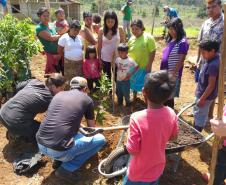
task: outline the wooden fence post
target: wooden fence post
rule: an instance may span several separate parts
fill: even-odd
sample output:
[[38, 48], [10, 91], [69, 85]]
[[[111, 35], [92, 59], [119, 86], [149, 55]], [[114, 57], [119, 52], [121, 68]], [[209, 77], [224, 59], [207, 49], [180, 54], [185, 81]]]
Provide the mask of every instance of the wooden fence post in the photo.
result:
[[[223, 114], [224, 100], [224, 77], [226, 62], [226, 40], [226, 21], [224, 18], [224, 30], [221, 48], [221, 58], [219, 75], [218, 92], [218, 108], [217, 117], [218, 119], [222, 119]], [[210, 168], [210, 180], [208, 184], [209, 185], [213, 185], [215, 174], [216, 163], [217, 161], [218, 150], [222, 143], [222, 141], [220, 137], [216, 136], [215, 135], [212, 150], [212, 156]], [[226, 4], [223, 5], [224, 11], [224, 16], [226, 16]]]

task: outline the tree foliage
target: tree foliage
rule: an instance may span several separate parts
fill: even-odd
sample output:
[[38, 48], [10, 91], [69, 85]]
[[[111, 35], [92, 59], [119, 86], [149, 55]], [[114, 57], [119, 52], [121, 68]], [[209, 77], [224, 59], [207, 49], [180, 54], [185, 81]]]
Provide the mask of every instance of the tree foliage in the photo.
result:
[[30, 77], [30, 73], [29, 62], [32, 56], [37, 53], [39, 49], [39, 45], [36, 40], [34, 32], [31, 27], [31, 20], [27, 19], [20, 21], [14, 17], [10, 15], [6, 15], [0, 22], [0, 89], [10, 89], [15, 81], [21, 81], [26, 79]]

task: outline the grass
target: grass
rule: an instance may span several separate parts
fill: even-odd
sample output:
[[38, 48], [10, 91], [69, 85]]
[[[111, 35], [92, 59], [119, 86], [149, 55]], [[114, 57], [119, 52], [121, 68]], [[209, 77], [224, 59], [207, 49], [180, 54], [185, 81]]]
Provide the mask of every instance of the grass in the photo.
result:
[[[188, 38], [189, 37], [198, 37], [199, 32], [199, 28], [195, 27], [187, 27], [189, 28], [185, 28], [185, 30]], [[155, 27], [154, 30], [153, 35], [156, 36], [161, 36], [163, 32], [163, 27]], [[151, 33], [151, 27], [147, 27], [146, 30], [147, 32]]]

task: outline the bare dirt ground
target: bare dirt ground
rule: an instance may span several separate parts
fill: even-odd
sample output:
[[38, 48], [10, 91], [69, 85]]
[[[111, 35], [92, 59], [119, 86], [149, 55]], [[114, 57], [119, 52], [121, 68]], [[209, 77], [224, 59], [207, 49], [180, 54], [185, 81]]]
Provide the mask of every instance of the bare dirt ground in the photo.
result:
[[[13, 172], [12, 161], [19, 155], [25, 151], [33, 150], [34, 148], [26, 144], [11, 145], [5, 137], [6, 129], [0, 125], [0, 147], [1, 151], [0, 156], [0, 184], [13, 185], [66, 185], [69, 184], [59, 179], [54, 176], [54, 171], [52, 168], [52, 163], [50, 159], [46, 157], [44, 158], [40, 168], [25, 176], [18, 176]], [[160, 181], [160, 185], [191, 185], [194, 183], [197, 185], [205, 185], [206, 183], [202, 180], [201, 176], [203, 172], [207, 172], [211, 157], [211, 141], [198, 148], [180, 153], [181, 158], [178, 169], [176, 173], [173, 172], [171, 163], [167, 161], [166, 169]], [[97, 155], [92, 158], [79, 170], [82, 178], [79, 182], [73, 182], [77, 185], [112, 185], [121, 184], [123, 178], [121, 177], [109, 180], [100, 175], [97, 170], [97, 166], [99, 161], [107, 156], [115, 146], [118, 140], [119, 132], [109, 132], [105, 134], [108, 142], [107, 146]], [[194, 94], [195, 90], [194, 75], [188, 62], [184, 64], [188, 67], [184, 69], [180, 98], [176, 100], [176, 110], [179, 110], [186, 105], [194, 101]], [[40, 54], [33, 58], [31, 65], [32, 71], [34, 76], [43, 79], [45, 61], [45, 57]], [[110, 112], [105, 115], [104, 127], [105, 126], [111, 125], [120, 121], [121, 117], [129, 113], [131, 111], [129, 110], [116, 107], [116, 112], [114, 115]], [[162, 43], [158, 43], [157, 55], [153, 66], [153, 70], [157, 70], [159, 69], [161, 53]], [[195, 47], [192, 46], [188, 56], [193, 58], [196, 54]], [[187, 122], [192, 123], [192, 117], [187, 116], [185, 112], [184, 118]], [[204, 131], [204, 135], [208, 135], [209, 130]]]

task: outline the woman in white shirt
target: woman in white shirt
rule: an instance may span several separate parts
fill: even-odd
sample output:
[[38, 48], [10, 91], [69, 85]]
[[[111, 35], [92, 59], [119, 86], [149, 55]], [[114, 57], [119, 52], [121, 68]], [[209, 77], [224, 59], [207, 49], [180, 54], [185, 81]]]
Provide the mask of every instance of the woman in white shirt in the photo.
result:
[[81, 27], [80, 22], [76, 20], [75, 20], [69, 25], [69, 29], [68, 33], [66, 33], [59, 39], [58, 44], [58, 53], [62, 55], [63, 56], [64, 54], [64, 75], [66, 80], [70, 81], [73, 77], [78, 76], [83, 76], [82, 72], [83, 54], [83, 48], [82, 39], [80, 35], [78, 35], [80, 31]]
[[116, 13], [110, 10], [105, 12], [104, 17], [104, 25], [103, 29], [100, 29], [98, 36], [98, 57], [103, 68], [104, 73], [106, 73], [108, 78], [111, 79], [111, 63], [115, 60], [116, 56], [117, 47], [119, 43], [121, 43], [125, 42], [125, 36], [122, 27], [118, 27], [118, 19]]

